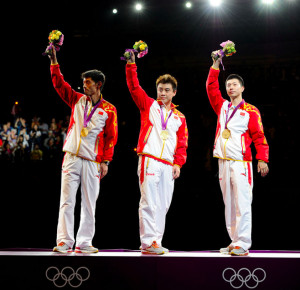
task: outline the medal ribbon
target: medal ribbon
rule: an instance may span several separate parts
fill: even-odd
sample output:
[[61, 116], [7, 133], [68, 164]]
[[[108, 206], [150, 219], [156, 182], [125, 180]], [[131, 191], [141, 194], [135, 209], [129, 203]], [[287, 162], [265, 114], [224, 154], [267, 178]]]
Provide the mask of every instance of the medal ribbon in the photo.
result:
[[83, 127], [86, 128], [88, 123], [91, 119], [94, 113], [99, 106], [102, 102], [103, 101], [103, 97], [102, 96], [101, 100], [98, 101], [98, 103], [96, 103], [94, 107], [88, 116], [87, 117], [88, 104], [88, 100], [86, 100], [86, 103], [84, 111], [84, 118]]
[[228, 109], [226, 113], [225, 129], [227, 129], [227, 125], [228, 123], [232, 118], [236, 112], [245, 102], [243, 99], [235, 108], [233, 112], [232, 113], [228, 119], [229, 111], [229, 110], [231, 103], [228, 104]]
[[168, 121], [171, 116], [173, 112], [173, 110], [171, 110], [171, 112], [167, 118], [166, 121], [164, 120], [163, 111], [161, 107], [161, 116], [162, 130], [166, 130], [167, 125]]

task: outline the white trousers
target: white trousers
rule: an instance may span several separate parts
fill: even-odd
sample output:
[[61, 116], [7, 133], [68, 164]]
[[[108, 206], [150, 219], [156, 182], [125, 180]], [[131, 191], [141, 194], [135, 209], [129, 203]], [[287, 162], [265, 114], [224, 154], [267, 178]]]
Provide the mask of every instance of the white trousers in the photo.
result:
[[155, 240], [159, 246], [161, 244], [165, 228], [166, 216], [171, 203], [174, 187], [174, 180], [172, 176], [172, 166], [168, 165], [145, 156], [140, 156], [139, 158], [138, 169], [139, 183], [141, 195], [139, 206], [139, 215], [140, 237], [142, 249], [143, 248], [149, 247]]
[[225, 216], [226, 228], [234, 246], [239, 246], [246, 250], [247, 250], [251, 247], [252, 211], [251, 213], [252, 195], [253, 184], [252, 163], [250, 162], [232, 161], [219, 159], [219, 180], [225, 206]]
[[92, 240], [95, 233], [95, 215], [96, 201], [98, 197], [100, 188], [100, 165], [97, 163], [83, 159], [69, 153], [66, 153], [63, 162], [62, 168], [61, 193], [58, 224], [57, 231], [57, 244], [64, 241], [68, 246], [72, 248], [75, 242], [74, 235], [74, 212], [76, 200], [76, 195], [78, 188], [81, 182], [81, 206], [80, 223], [76, 238], [76, 246], [80, 247], [84, 247], [92, 245]]

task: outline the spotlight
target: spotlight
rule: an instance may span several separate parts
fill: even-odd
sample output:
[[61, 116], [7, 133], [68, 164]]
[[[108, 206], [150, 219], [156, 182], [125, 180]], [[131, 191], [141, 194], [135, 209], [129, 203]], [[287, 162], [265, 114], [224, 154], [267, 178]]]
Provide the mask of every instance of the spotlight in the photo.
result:
[[274, 0], [262, 0], [263, 5], [264, 4], [271, 5], [274, 3]]
[[135, 8], [137, 11], [141, 11], [142, 9], [142, 5], [139, 3], [138, 2], [135, 6]]
[[15, 105], [18, 105], [18, 101], [17, 102], [16, 100]]
[[187, 8], [191, 8], [192, 7], [192, 3], [190, 2], [186, 2], [185, 5]]
[[222, 0], [210, 0], [209, 3], [210, 1], [210, 5], [216, 7], [221, 5]]
[[118, 10], [116, 9], [114, 9], [112, 10], [113, 14], [117, 14], [118, 12]]

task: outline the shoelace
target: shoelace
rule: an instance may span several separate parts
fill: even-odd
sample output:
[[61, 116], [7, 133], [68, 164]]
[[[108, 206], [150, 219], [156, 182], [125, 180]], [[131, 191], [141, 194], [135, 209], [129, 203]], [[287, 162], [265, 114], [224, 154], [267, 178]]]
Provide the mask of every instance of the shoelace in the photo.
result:
[[156, 242], [157, 241], [154, 241], [151, 246], [155, 248], [159, 248], [159, 247]]

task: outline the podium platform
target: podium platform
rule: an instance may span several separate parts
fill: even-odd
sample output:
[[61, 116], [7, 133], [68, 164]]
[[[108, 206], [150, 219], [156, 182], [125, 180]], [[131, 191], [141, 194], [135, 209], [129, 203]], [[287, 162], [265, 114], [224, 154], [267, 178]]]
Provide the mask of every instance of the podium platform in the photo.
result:
[[186, 252], [174, 251], [162, 256], [143, 255], [138, 251], [121, 249], [113, 250], [102, 250], [96, 254], [78, 254], [74, 253], [68, 254], [55, 253], [48, 249], [1, 249], [0, 254], [0, 280], [1, 290], [11, 289], [18, 290], [50, 289], [129, 290], [194, 290], [207, 289], [211, 290], [236, 289], [269, 289], [292, 290], [300, 289], [300, 251], [251, 251], [248, 257], [233, 257], [221, 254], [217, 251], [192, 251]]

